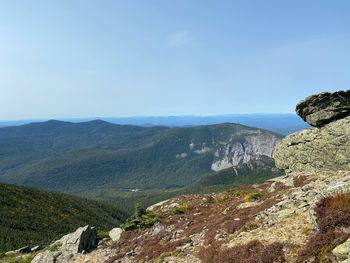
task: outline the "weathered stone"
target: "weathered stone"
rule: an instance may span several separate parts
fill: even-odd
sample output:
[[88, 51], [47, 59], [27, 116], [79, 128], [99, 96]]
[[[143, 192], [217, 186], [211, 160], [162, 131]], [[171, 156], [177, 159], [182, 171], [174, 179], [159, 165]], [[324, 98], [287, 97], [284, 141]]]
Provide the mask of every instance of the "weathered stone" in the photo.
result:
[[74, 254], [79, 253], [81, 253], [83, 250], [88, 251], [91, 249], [96, 247], [97, 233], [96, 229], [89, 226], [84, 226], [86, 227], [81, 227], [79, 228], [73, 233], [66, 235], [59, 240], [54, 243], [60, 243], [63, 245], [58, 249], [62, 251], [64, 251], [62, 250], [68, 251]]
[[120, 238], [123, 231], [121, 228], [113, 228], [109, 233], [109, 237], [114, 241], [118, 241]]
[[31, 263], [55, 263], [55, 258], [52, 252], [50, 251], [47, 251], [40, 253], [34, 257]]
[[50, 247], [52, 250], [54, 246], [57, 251], [50, 251], [50, 250], [40, 253], [34, 258], [32, 262], [37, 263], [61, 263], [69, 261], [73, 256], [84, 251], [88, 251], [96, 247], [97, 233], [96, 229], [89, 226], [79, 228], [73, 233], [63, 236], [60, 240], [55, 241]]
[[27, 253], [31, 252], [31, 248], [28, 246], [26, 246], [21, 248], [17, 250], [16, 251], [16, 252], [21, 253]]
[[333, 249], [332, 253], [337, 256], [346, 256], [350, 257], [350, 237], [348, 240], [341, 244], [337, 246], [337, 247]]
[[160, 207], [161, 206], [170, 200], [168, 199], [163, 201], [162, 201], [152, 205], [147, 208], [146, 210], [151, 211], [153, 211], [156, 207]]
[[311, 128], [289, 135], [276, 146], [275, 153], [275, 162], [277, 167], [284, 170], [287, 174], [295, 172], [313, 172], [320, 169], [337, 170], [350, 170], [350, 116], [327, 124], [321, 128]]
[[315, 95], [310, 96], [296, 105], [296, 113], [305, 121], [309, 124], [313, 126], [320, 126], [326, 124], [335, 120], [343, 118], [350, 115], [350, 90], [340, 91], [333, 93], [325, 92]]
[[158, 222], [156, 223], [155, 223], [149, 232], [149, 235], [154, 236], [152, 235], [156, 235], [158, 234], [166, 228]]
[[36, 252], [42, 249], [43, 249], [43, 247], [39, 245], [37, 246], [32, 247], [30, 251], [32, 252]]
[[15, 251], [8, 251], [4, 254], [7, 256], [10, 256], [18, 253]]
[[27, 253], [31, 252], [31, 250], [29, 246], [24, 246], [26, 247], [23, 247], [13, 251], [9, 251], [4, 254], [7, 256], [9, 256], [14, 255], [20, 253]]

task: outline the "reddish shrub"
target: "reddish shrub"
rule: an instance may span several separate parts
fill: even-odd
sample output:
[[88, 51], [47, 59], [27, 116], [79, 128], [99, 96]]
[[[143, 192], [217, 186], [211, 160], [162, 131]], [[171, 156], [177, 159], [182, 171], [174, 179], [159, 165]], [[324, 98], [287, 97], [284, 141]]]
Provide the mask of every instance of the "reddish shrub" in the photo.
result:
[[285, 189], [290, 188], [288, 186], [281, 182], [277, 182], [275, 186], [276, 191], [281, 191]]
[[318, 231], [311, 237], [306, 246], [299, 254], [298, 261], [302, 262], [314, 256], [316, 262], [320, 262], [325, 257], [326, 253], [330, 252], [334, 247], [343, 242], [350, 237], [350, 234], [346, 233], [342, 229], [350, 226], [350, 193], [346, 194], [341, 194], [331, 197], [324, 198], [316, 204], [315, 211], [319, 221]]
[[249, 244], [236, 246], [228, 249], [220, 250], [216, 246], [211, 246], [207, 248], [200, 251], [199, 256], [203, 262], [208, 263], [216, 262], [225, 263], [229, 263], [233, 262], [238, 263], [262, 263], [281, 262], [285, 262], [283, 250], [283, 246], [279, 243], [275, 243], [268, 245], [264, 245], [258, 241], [252, 241], [248, 243]]
[[298, 176], [297, 176], [293, 178], [293, 182], [295, 187], [301, 187], [305, 185], [307, 181], [308, 177], [309, 176], [304, 175], [300, 175]]
[[148, 240], [144, 245], [141, 252], [136, 256], [136, 260], [149, 259], [147, 260], [159, 258], [163, 253], [168, 252], [172, 252], [176, 250], [176, 248], [190, 242], [190, 239], [183, 239], [176, 241], [172, 242], [162, 241], [156, 238], [152, 239], [154, 240]]

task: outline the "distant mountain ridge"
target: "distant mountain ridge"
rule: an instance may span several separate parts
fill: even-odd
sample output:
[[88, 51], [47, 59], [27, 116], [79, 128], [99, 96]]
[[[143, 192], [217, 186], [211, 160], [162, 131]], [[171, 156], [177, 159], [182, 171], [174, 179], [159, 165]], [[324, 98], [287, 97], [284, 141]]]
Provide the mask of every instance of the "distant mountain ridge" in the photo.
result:
[[[221, 115], [199, 116], [154, 116], [117, 117], [80, 118], [63, 118], [58, 120], [71, 122], [75, 123], [80, 122], [87, 122], [99, 119], [115, 124], [126, 125], [133, 125], [146, 127], [157, 126], [180, 127], [193, 126], [218, 124], [227, 122], [240, 124], [244, 125], [272, 131], [281, 134], [286, 135], [303, 129], [309, 127], [308, 124], [304, 123], [296, 114], [229, 114]], [[47, 120], [45, 119], [39, 119], [37, 120], [0, 121], [0, 127], [5, 126], [22, 125], [34, 122], [42, 122]]]
[[[219, 170], [251, 160], [258, 159], [262, 156], [272, 157], [274, 146], [283, 136], [267, 131], [236, 124], [226, 123], [222, 124], [192, 127], [178, 127], [172, 128], [159, 126], [145, 127], [126, 125], [117, 125], [98, 120], [82, 123], [71, 123], [51, 120], [43, 123], [34, 123], [21, 126], [1, 128], [0, 133], [0, 181], [50, 190], [61, 191], [69, 193], [81, 194], [92, 189], [165, 189], [185, 187], [196, 181], [202, 176], [215, 170]], [[240, 147], [240, 151], [235, 151], [233, 147]], [[213, 169], [213, 164], [217, 164], [218, 169]]]

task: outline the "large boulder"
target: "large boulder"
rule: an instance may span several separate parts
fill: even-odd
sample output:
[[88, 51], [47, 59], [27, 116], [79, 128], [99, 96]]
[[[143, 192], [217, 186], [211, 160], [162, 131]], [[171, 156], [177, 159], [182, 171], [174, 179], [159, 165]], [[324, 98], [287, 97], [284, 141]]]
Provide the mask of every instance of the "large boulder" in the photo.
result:
[[345, 91], [340, 91], [332, 93], [325, 92], [307, 97], [306, 99], [297, 104], [296, 109], [296, 113], [305, 121], [309, 124], [313, 126], [320, 126], [345, 117], [350, 115], [350, 89]]
[[78, 228], [75, 232], [64, 236], [53, 244], [58, 243], [62, 244], [61, 248], [67, 251], [69, 251], [75, 254], [80, 253], [85, 250], [86, 251], [88, 251], [96, 247], [97, 233], [96, 229], [91, 227], [87, 225], [88, 226]]
[[286, 171], [286, 173], [303, 172], [311, 172], [322, 169], [335, 170], [350, 170], [350, 116], [327, 124], [320, 128], [314, 128], [306, 129], [288, 136], [277, 145], [275, 149], [275, 162], [277, 167]]
[[75, 255], [84, 251], [88, 251], [96, 247], [97, 243], [97, 233], [96, 229], [88, 226], [78, 228], [74, 233], [72, 233], [64, 236], [50, 245], [49, 250], [43, 252], [36, 255], [32, 261], [34, 263], [57, 263], [66, 262], [70, 259]]

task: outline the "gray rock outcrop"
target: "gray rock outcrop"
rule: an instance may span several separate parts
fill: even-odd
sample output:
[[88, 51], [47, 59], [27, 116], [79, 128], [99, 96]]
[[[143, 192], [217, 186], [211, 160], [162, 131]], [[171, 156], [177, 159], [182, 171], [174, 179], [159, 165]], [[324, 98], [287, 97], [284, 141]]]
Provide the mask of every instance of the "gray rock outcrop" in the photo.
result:
[[292, 134], [284, 138], [275, 148], [275, 162], [277, 167], [286, 171], [286, 173], [309, 172], [313, 172], [317, 170], [350, 170], [350, 116], [343, 117], [350, 114], [350, 91], [342, 91], [334, 93], [323, 93], [309, 97], [297, 105], [297, 113], [313, 125], [325, 124], [321, 127], [316, 127], [300, 131]]
[[346, 170], [350, 170], [350, 117], [346, 117], [346, 118], [335, 121], [328, 124], [321, 128], [311, 128], [289, 135], [278, 144], [275, 149], [275, 162], [277, 167], [286, 171], [286, 173], [299, 172], [310, 172], [322, 169], [335, 170], [341, 169]]
[[97, 243], [97, 233], [96, 229], [88, 226], [78, 228], [74, 233], [72, 233], [64, 236], [50, 245], [49, 250], [38, 254], [32, 261], [32, 263], [55, 263], [66, 262], [75, 255], [84, 251], [88, 251], [96, 247]]
[[305, 121], [309, 124], [313, 126], [320, 126], [331, 122], [335, 120], [343, 118], [350, 115], [350, 90], [340, 91], [332, 93], [326, 92], [310, 96], [296, 105], [296, 113]]
[[262, 156], [273, 157], [275, 147], [281, 139], [273, 135], [259, 134], [255, 134], [253, 135], [247, 136], [243, 142], [238, 142], [230, 144], [226, 144], [216, 151], [215, 154], [216, 160], [212, 163], [211, 168], [213, 171], [217, 171], [236, 166], [240, 164], [249, 162], [249, 161], [258, 159]]

